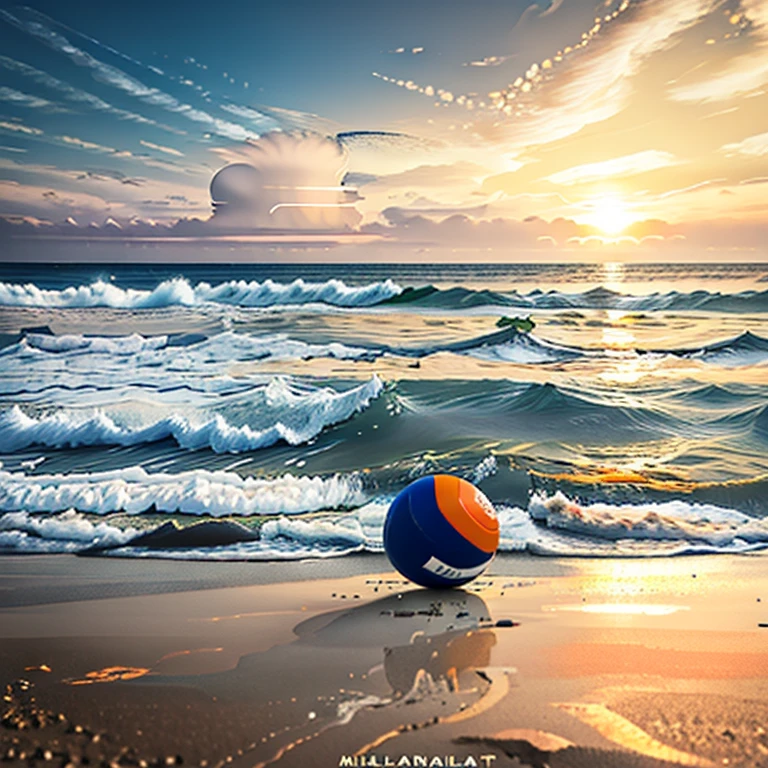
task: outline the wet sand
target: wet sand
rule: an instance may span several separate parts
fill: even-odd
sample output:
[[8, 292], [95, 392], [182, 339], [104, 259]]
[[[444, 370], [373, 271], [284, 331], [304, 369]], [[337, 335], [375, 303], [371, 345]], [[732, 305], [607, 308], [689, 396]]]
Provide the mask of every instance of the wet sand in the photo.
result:
[[462, 591], [430, 592], [404, 583], [380, 555], [291, 564], [193, 563], [52, 557], [5, 557], [0, 560], [0, 667], [4, 692], [0, 758], [11, 764], [70, 765], [333, 766], [598, 766], [726, 765], [768, 767], [768, 626], [768, 557], [761, 554], [648, 560], [561, 560], [511, 556], [496, 558], [487, 576]]

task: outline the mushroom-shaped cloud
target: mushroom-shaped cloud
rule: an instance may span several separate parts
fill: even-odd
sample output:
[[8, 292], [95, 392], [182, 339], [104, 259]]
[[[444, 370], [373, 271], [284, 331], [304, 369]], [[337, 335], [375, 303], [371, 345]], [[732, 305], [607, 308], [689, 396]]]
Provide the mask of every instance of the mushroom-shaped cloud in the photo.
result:
[[355, 188], [342, 185], [341, 179], [346, 169], [346, 156], [343, 148], [337, 141], [314, 134], [270, 133], [237, 148], [220, 151], [220, 155], [230, 162], [214, 175], [210, 188], [214, 214], [213, 221], [228, 228], [247, 229], [261, 229], [343, 231], [356, 228], [362, 218], [354, 204], [359, 198]]

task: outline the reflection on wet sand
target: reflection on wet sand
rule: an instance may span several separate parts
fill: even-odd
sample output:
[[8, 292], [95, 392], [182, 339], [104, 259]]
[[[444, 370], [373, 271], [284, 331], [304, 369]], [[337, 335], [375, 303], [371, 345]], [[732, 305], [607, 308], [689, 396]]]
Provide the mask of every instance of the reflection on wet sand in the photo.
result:
[[[343, 727], [355, 720], [355, 737], [366, 745], [428, 723], [448, 722], [457, 715], [472, 716], [487, 708], [481, 702], [497, 703], [509, 689], [505, 672], [474, 673], [489, 666], [496, 632], [481, 625], [488, 622], [489, 609], [480, 596], [458, 590], [449, 593], [418, 590], [390, 596], [347, 610], [330, 612], [307, 619], [295, 627], [296, 641], [242, 657], [234, 669], [207, 675], [150, 675], [144, 683], [192, 686], [221, 701], [261, 704], [260, 734], [247, 758], [267, 765], [309, 741], [318, 741], [327, 730]], [[367, 715], [364, 723], [357, 723], [362, 712]], [[495, 687], [502, 696], [489, 695]]]

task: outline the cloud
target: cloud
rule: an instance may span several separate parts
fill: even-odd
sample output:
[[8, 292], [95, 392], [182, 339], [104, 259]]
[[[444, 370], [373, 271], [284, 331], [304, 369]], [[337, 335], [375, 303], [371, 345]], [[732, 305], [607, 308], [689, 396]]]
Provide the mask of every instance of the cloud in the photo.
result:
[[749, 53], [732, 58], [725, 66], [721, 65], [716, 73], [710, 74], [706, 79], [687, 85], [680, 85], [668, 91], [668, 96], [673, 100], [683, 102], [709, 102], [726, 101], [739, 96], [760, 95], [760, 89], [768, 83], [768, 3], [764, 0], [741, 0], [741, 9], [744, 15], [737, 13], [732, 16], [733, 22], [742, 26], [754, 45]]
[[466, 63], [462, 66], [477, 67], [495, 67], [499, 66], [513, 57], [509, 55], [501, 56], [494, 55], [484, 57], [483, 59], [475, 60]]
[[[125, 149], [118, 149], [100, 144], [92, 141], [67, 135], [53, 136], [46, 135], [42, 129], [25, 125], [19, 122], [0, 121], [0, 132], [5, 131], [16, 133], [29, 139], [57, 146], [63, 146], [70, 149], [78, 149], [90, 152], [98, 152], [108, 154], [117, 159], [126, 159], [149, 167], [186, 175], [200, 174], [201, 170], [208, 174], [208, 169], [197, 166], [189, 166], [181, 167], [171, 161], [151, 157], [146, 154], [137, 154]], [[8, 151], [25, 151], [11, 149]]]
[[[720, 0], [623, 0], [616, 9], [602, 18], [596, 18], [579, 40], [535, 61], [513, 82], [487, 94], [487, 98], [476, 94], [457, 94], [455, 89], [443, 89], [453, 97], [453, 103], [480, 114], [503, 115], [494, 128], [509, 151], [561, 141], [587, 126], [605, 121], [618, 114], [629, 104], [633, 91], [632, 80], [650, 57], [675, 45], [683, 32], [692, 28], [706, 15], [718, 7]], [[532, 5], [523, 14], [517, 25], [520, 38], [535, 36], [530, 24], [541, 24], [544, 16], [537, 5]], [[391, 77], [374, 72], [374, 76], [394, 85], [415, 90], [431, 98], [441, 91], [401, 78]], [[562, 5], [556, 2], [549, 10], [553, 13]]]
[[12, 103], [19, 106], [35, 109], [43, 109], [48, 112], [66, 112], [66, 109], [47, 100], [36, 96], [27, 94], [8, 87], [0, 87], [0, 100]]
[[695, 191], [713, 185], [719, 184], [725, 182], [726, 178], [718, 178], [716, 179], [710, 179], [695, 183], [685, 187], [669, 190], [658, 195], [656, 199], [660, 200]]
[[[18, 188], [34, 190], [17, 200], [27, 200], [35, 212], [42, 214], [51, 212], [39, 207], [38, 189], [54, 190], [60, 200], [72, 197], [77, 200], [87, 199], [92, 203], [97, 199], [102, 201], [100, 207], [90, 206], [89, 214], [96, 215], [105, 211], [108, 205], [119, 208], [124, 215], [146, 215], [147, 211], [143, 201], [150, 198], [157, 200], [170, 200], [170, 208], [166, 216], [173, 216], [173, 209], [188, 211], [194, 205], [194, 213], [209, 216], [211, 209], [209, 199], [205, 185], [194, 185], [130, 176], [113, 169], [98, 167], [80, 167], [65, 169], [49, 165], [30, 163], [0, 157], [0, 175], [18, 184]], [[23, 212], [16, 203], [17, 199], [6, 199], [0, 212], [7, 212], [10, 203], [14, 212]], [[102, 157], [111, 157], [103, 153]]]
[[515, 136], [521, 144], [539, 144], [564, 138], [575, 133], [585, 126], [605, 120], [619, 113], [627, 104], [632, 91], [630, 81], [649, 57], [672, 46], [682, 32], [690, 28], [717, 5], [717, 0], [648, 0], [630, 6], [634, 12], [624, 14], [610, 24], [606, 33], [597, 38], [588, 48], [539, 93], [536, 113], [525, 117], [516, 127]]
[[88, 141], [75, 137], [64, 135], [58, 137], [64, 144], [86, 150], [110, 153], [112, 154], [118, 151], [111, 147], [104, 146], [94, 142]]
[[0, 54], [0, 65], [8, 70], [22, 75], [41, 85], [56, 91], [68, 100], [80, 104], [84, 104], [97, 111], [110, 114], [120, 119], [153, 126], [172, 133], [183, 135], [184, 132], [133, 112], [116, 107], [98, 97], [83, 90], [74, 87], [46, 73], [31, 66]]
[[635, 175], [667, 167], [677, 163], [676, 159], [671, 153], [654, 150], [646, 150], [641, 152], [608, 160], [577, 166], [552, 174], [546, 178], [553, 183], [563, 185], [570, 185], [587, 183], [613, 177], [619, 177]]
[[89, 152], [98, 152], [110, 155], [116, 159], [127, 159], [150, 167], [187, 175], [199, 173], [200, 167], [180, 167], [170, 161], [151, 157], [144, 154], [136, 154], [124, 149], [121, 150], [77, 137], [65, 135], [57, 136], [48, 136], [41, 129], [16, 122], [0, 121], [0, 131], [10, 131], [24, 136], [30, 139], [57, 146], [62, 146], [72, 149], [78, 149]]
[[551, 6], [545, 10], [540, 14], [540, 18], [544, 18], [553, 14], [563, 5], [564, 0], [553, 0]]
[[226, 103], [221, 105], [221, 109], [250, 121], [262, 132], [279, 129], [280, 125], [278, 122], [262, 112], [248, 107], [233, 103]]
[[559, 242], [564, 242], [570, 238], [590, 234], [591, 230], [570, 220], [560, 219], [551, 222], [535, 217], [522, 221], [506, 218], [498, 218], [490, 220], [476, 220], [465, 214], [455, 214], [439, 219], [421, 214], [416, 214], [401, 208], [394, 207], [382, 211], [386, 224], [370, 224], [363, 227], [362, 231], [383, 236], [400, 241], [415, 243], [428, 243], [439, 246], [484, 248], [502, 246], [509, 249], [523, 249], [536, 248], [541, 237], [550, 237]]
[[38, 136], [43, 135], [44, 132], [40, 129], [34, 127], [30, 127], [20, 123], [5, 121], [0, 121], [0, 129], [17, 133], [20, 133], [31, 136]]
[[174, 156], [179, 157], [184, 157], [184, 154], [180, 151], [173, 148], [155, 144], [151, 142], [143, 140], [138, 141], [142, 146]]
[[0, 204], [5, 215], [14, 213], [26, 215], [32, 213], [47, 216], [65, 217], [71, 215], [100, 216], [107, 215], [115, 209], [121, 207], [119, 203], [110, 202], [99, 196], [83, 192], [64, 191], [46, 186], [23, 184], [6, 180], [0, 180]]
[[196, 123], [203, 124], [212, 132], [224, 137], [238, 141], [254, 138], [255, 134], [239, 124], [213, 116], [203, 110], [195, 108], [156, 88], [147, 85], [116, 67], [103, 62], [73, 44], [65, 37], [40, 23], [32, 23], [23, 21], [4, 10], [0, 9], [0, 17], [18, 28], [39, 39], [54, 50], [66, 56], [77, 65], [89, 69], [96, 80], [114, 87], [150, 105], [160, 107], [168, 111], [182, 116]]
[[355, 228], [361, 217], [355, 207], [358, 196], [356, 190], [341, 185], [347, 162], [345, 153], [337, 141], [314, 134], [297, 134], [273, 132], [245, 145], [220, 150], [216, 153], [230, 163], [216, 173], [211, 183], [211, 195], [215, 210], [213, 223], [225, 227], [260, 229], [321, 230], [342, 230]]
[[732, 155], [737, 154], [749, 157], [762, 157], [768, 154], [768, 132], [748, 137], [739, 142], [726, 144], [720, 150]]
[[759, 50], [753, 54], [736, 58], [729, 63], [719, 74], [693, 84], [676, 86], [668, 91], [668, 97], [674, 101], [687, 102], [711, 102], [724, 101], [758, 91], [768, 83], [768, 50]]
[[478, 220], [466, 215], [454, 215], [440, 219], [416, 214], [400, 208], [390, 208], [383, 212], [386, 223], [366, 224], [360, 231], [381, 236], [395, 242], [433, 246], [438, 248], [503, 249], [505, 253], [571, 248], [615, 248], [650, 251], [689, 248], [689, 253], [700, 255], [703, 248], [760, 250], [768, 240], [768, 222], [741, 221], [724, 218], [701, 222], [692, 221], [673, 224], [656, 218], [634, 223], [619, 237], [606, 237], [593, 227], [566, 218], [544, 219], [533, 215], [522, 220], [503, 218]]

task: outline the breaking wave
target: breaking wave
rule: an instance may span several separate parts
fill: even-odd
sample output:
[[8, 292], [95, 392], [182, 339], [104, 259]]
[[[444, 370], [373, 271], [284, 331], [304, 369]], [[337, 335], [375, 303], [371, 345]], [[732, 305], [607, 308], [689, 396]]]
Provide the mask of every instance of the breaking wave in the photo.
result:
[[215, 285], [204, 282], [192, 284], [184, 278], [178, 277], [161, 282], [153, 290], [125, 289], [100, 279], [87, 285], [72, 286], [62, 289], [44, 289], [33, 283], [21, 284], [0, 282], [0, 305], [55, 308], [83, 308], [104, 307], [135, 310], [179, 306], [193, 307], [211, 303], [235, 306], [262, 308], [284, 305], [323, 304], [341, 307], [363, 307], [377, 304], [400, 293], [401, 288], [390, 279], [362, 286], [349, 286], [341, 280], [333, 279], [318, 283], [307, 282], [300, 278], [288, 283], [280, 283], [269, 279], [262, 281], [231, 280]]
[[243, 477], [232, 471], [191, 470], [179, 473], [147, 473], [140, 465], [117, 470], [77, 474], [40, 474], [30, 475], [0, 469], [0, 512], [58, 513], [72, 509], [93, 514], [104, 515], [120, 512], [134, 515], [149, 511], [216, 517], [234, 516], [243, 517], [284, 514], [289, 515], [358, 506], [366, 499], [360, 476], [355, 474], [325, 477], [285, 475], [270, 479]]
[[[121, 503], [140, 507], [153, 500], [157, 509], [191, 510], [195, 514], [224, 515], [228, 498], [236, 504], [229, 514], [248, 515], [268, 509], [272, 516], [259, 526], [248, 526], [223, 520], [181, 526], [174, 520], [140, 531], [141, 516], [129, 518], [137, 523], [121, 528], [112, 520], [92, 522], [75, 509], [45, 515], [11, 511], [0, 516], [0, 551], [27, 552], [75, 552], [125, 557], [212, 560], [292, 560], [313, 557], [336, 557], [358, 552], [383, 552], [382, 531], [391, 497], [381, 497], [365, 503], [359, 477], [303, 478], [288, 476], [271, 481], [237, 478], [224, 473], [184, 473], [183, 477], [145, 475], [137, 469], [80, 478], [26, 478], [34, 489], [27, 496], [34, 508], [60, 509], [70, 501], [102, 511]], [[678, 500], [657, 503], [625, 504], [581, 504], [558, 492], [551, 496], [533, 495], [527, 509], [496, 504], [501, 532], [499, 551], [561, 557], [660, 557], [712, 553], [742, 553], [768, 548], [768, 521], [719, 506]], [[352, 511], [306, 516], [287, 512], [357, 503]], [[2, 472], [0, 490], [19, 482], [20, 478]], [[22, 492], [12, 497], [11, 506], [26, 503]], [[131, 481], [137, 486], [131, 492], [123, 489]], [[257, 500], [271, 494], [272, 504]], [[89, 502], [89, 481], [95, 491]], [[120, 502], [121, 492], [129, 501]]]
[[706, 311], [739, 313], [744, 312], [768, 312], [768, 291], [745, 291], [734, 294], [698, 290], [688, 293], [675, 291], [638, 296], [620, 293], [603, 287], [599, 287], [576, 293], [568, 293], [557, 290], [543, 291], [536, 289], [528, 293], [476, 290], [464, 287], [441, 289], [431, 285], [418, 288], [406, 288], [395, 296], [383, 299], [382, 304], [451, 310], [484, 307], [517, 308], [531, 310], [556, 309], [609, 309], [629, 311]]
[[172, 439], [182, 448], [193, 450], [210, 449], [217, 453], [236, 453], [260, 449], [282, 441], [292, 445], [304, 444], [319, 434], [327, 427], [345, 421], [366, 408], [383, 390], [383, 383], [375, 374], [368, 382], [343, 392], [338, 392], [330, 388], [301, 388], [286, 379], [275, 379], [264, 389], [263, 398], [268, 408], [269, 423], [255, 427], [248, 424], [234, 425], [218, 413], [206, 419], [203, 415], [196, 419], [177, 413], [140, 425], [126, 424], [98, 409], [83, 414], [75, 411], [61, 411], [39, 416], [28, 415], [16, 404], [0, 413], [0, 451], [11, 452], [38, 445], [54, 448], [105, 445], [130, 446]]

